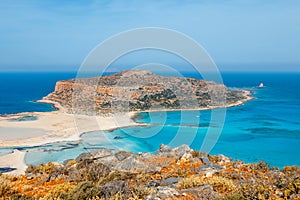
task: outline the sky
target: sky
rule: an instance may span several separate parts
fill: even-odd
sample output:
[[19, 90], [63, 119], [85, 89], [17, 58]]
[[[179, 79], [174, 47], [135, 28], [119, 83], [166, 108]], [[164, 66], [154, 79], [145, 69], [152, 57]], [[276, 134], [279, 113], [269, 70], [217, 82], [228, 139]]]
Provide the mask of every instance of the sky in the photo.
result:
[[[204, 47], [221, 71], [300, 71], [300, 1], [296, 0], [168, 0], [98, 0], [25, 0], [0, 0], [0, 71], [76, 71], [92, 49], [111, 36], [127, 30], [146, 27], [161, 27], [175, 30], [187, 35]], [[151, 62], [175, 65], [180, 69], [185, 64], [179, 58], [159, 52], [144, 51], [119, 60], [112, 69], [119, 70], [127, 66]]]

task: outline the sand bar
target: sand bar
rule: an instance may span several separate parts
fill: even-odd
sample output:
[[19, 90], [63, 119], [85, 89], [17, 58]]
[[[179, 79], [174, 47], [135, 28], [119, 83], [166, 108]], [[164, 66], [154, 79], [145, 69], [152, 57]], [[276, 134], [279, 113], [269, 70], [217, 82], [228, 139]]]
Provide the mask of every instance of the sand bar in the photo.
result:
[[24, 174], [25, 170], [26, 170], [27, 166], [24, 161], [25, 156], [26, 152], [21, 151], [17, 150], [14, 150], [13, 153], [5, 155], [0, 157], [0, 169], [9, 168], [16, 169], [6, 173], [6, 174], [17, 175]]
[[[79, 115], [68, 114], [60, 111], [55, 111], [53, 112], [43, 112], [23, 113], [5, 116], [0, 117], [0, 147], [29, 146], [41, 145], [43, 144], [64, 141], [75, 141], [80, 139], [80, 135], [84, 133], [99, 130], [109, 130], [117, 128], [137, 125], [131, 118], [134, 113], [118, 114], [115, 116], [107, 116], [107, 117]], [[28, 121], [12, 121], [11, 118], [26, 116], [28, 115], [35, 116], [38, 120]]]

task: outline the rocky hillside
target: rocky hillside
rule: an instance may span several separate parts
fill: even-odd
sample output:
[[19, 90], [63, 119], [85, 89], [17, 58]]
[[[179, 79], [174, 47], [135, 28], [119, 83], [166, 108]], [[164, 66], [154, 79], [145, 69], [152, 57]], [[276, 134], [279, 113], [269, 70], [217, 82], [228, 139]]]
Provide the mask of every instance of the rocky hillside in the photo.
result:
[[0, 199], [39, 199], [50, 200], [67, 199], [71, 200], [78, 199], [82, 200], [89, 199], [102, 200], [139, 199], [155, 200], [164, 199], [185, 199], [202, 200], [222, 199], [226, 200], [263, 199], [300, 199], [300, 167], [286, 167], [282, 170], [270, 168], [265, 163], [247, 164], [240, 161], [234, 161], [223, 155], [212, 156], [190, 149], [187, 144], [173, 149], [162, 144], [156, 154], [142, 153], [136, 155], [132, 153], [123, 151], [115, 152], [109, 149], [104, 149], [95, 152], [82, 154], [74, 160], [68, 160], [64, 164], [50, 163], [37, 166], [29, 166], [24, 176], [14, 176], [0, 175]]
[[77, 112], [86, 113], [96, 111], [96, 113], [105, 113], [113, 111], [140, 111], [152, 109], [193, 109], [217, 107], [225, 107], [241, 103], [250, 99], [249, 92], [241, 90], [236, 90], [228, 89], [223, 85], [207, 81], [199, 80], [192, 78], [176, 77], [160, 76], [155, 74], [150, 71], [142, 70], [131, 70], [107, 76], [92, 78], [85, 78], [62, 81], [57, 82], [54, 92], [43, 99], [58, 102], [64, 107], [70, 110], [73, 106]]

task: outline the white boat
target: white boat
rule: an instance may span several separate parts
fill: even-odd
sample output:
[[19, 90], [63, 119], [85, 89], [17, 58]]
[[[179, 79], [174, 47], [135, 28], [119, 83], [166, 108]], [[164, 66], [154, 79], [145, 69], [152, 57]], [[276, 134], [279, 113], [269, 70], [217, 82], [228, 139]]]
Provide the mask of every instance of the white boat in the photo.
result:
[[261, 88], [265, 87], [264, 86], [263, 82], [262, 84], [261, 82], [258, 87]]

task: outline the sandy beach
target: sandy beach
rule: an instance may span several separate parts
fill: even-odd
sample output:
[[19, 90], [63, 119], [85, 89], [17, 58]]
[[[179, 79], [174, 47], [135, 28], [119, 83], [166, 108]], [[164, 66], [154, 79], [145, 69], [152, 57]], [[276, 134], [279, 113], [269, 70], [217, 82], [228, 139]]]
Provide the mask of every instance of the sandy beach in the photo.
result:
[[[68, 114], [64, 110], [59, 108], [61, 107], [56, 106], [59, 110], [51, 112], [27, 112], [9, 115], [0, 117], [0, 147], [25, 146], [32, 146], [63, 141], [75, 141], [80, 139], [80, 135], [84, 133], [99, 130], [109, 130], [117, 128], [138, 125], [132, 119], [135, 114], [134, 112], [126, 113], [120, 113], [113, 116], [93, 116]], [[26, 116], [35, 117], [36, 120], [17, 121], [21, 118]]]
[[[111, 130], [117, 128], [138, 125], [132, 119], [136, 113], [131, 113], [117, 114], [113, 116], [97, 116], [75, 115], [66, 113], [64, 109], [57, 103], [48, 101], [44, 103], [51, 103], [59, 110], [51, 112], [26, 112], [17, 114], [13, 114], [0, 117], [0, 147], [34, 146], [63, 141], [75, 141], [80, 140], [80, 135], [84, 133], [100, 130]], [[10, 172], [11, 174], [15, 173], [20, 174], [26, 169], [24, 161], [25, 152], [17, 151], [15, 150], [13, 153], [0, 157], [1, 167], [13, 168], [17, 168], [17, 170]], [[37, 119], [35, 120], [18, 121], [26, 116], [34, 117]]]
[[6, 174], [19, 175], [23, 174], [25, 171], [27, 167], [27, 166], [24, 161], [25, 156], [26, 152], [21, 151], [17, 150], [14, 150], [13, 153], [5, 155], [1, 157], [0, 158], [0, 169], [5, 168], [11, 168], [16, 170], [6, 172]]

